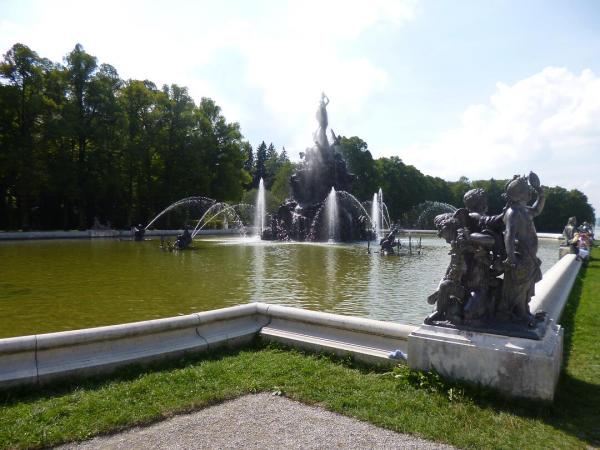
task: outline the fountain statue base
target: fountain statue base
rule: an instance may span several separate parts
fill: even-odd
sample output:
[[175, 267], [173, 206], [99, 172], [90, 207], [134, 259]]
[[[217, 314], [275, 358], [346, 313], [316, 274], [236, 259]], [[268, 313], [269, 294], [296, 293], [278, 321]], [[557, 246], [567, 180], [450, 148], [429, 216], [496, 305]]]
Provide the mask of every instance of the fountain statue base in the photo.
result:
[[408, 364], [412, 369], [429, 371], [433, 369], [446, 378], [465, 381], [483, 386], [491, 387], [511, 396], [552, 401], [561, 368], [563, 344], [563, 329], [551, 320], [546, 326], [544, 336], [539, 340], [528, 339], [427, 325], [422, 326], [410, 334], [408, 340]]
[[543, 339], [548, 328], [549, 320], [545, 312], [539, 312], [532, 316], [530, 321], [519, 322], [510, 320], [502, 321], [497, 318], [486, 320], [478, 320], [470, 323], [458, 325], [449, 321], [438, 321], [427, 318], [424, 324], [470, 332], [483, 333], [537, 340]]

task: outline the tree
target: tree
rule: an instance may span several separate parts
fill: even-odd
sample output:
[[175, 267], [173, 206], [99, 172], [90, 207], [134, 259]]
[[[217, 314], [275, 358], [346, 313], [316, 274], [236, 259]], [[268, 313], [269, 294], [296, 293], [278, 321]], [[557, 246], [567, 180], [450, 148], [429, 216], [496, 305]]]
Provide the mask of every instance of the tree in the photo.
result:
[[41, 59], [38, 54], [25, 45], [15, 44], [4, 56], [4, 60], [0, 65], [0, 76], [8, 81], [7, 85], [2, 85], [3, 126], [1, 132], [0, 160], [2, 164], [0, 171], [0, 195], [2, 195], [2, 209], [6, 211], [11, 207], [18, 210], [20, 225], [26, 229], [30, 227], [30, 214], [33, 203], [39, 192], [43, 170], [40, 164], [42, 160], [37, 153], [39, 149], [38, 145], [41, 129], [39, 118], [42, 112], [44, 89], [44, 72], [50, 65], [48, 60]]
[[265, 165], [267, 158], [267, 146], [263, 140], [260, 145], [257, 147], [256, 154], [253, 177], [253, 187], [258, 187], [260, 179], [263, 178], [263, 181], [266, 175], [266, 169]]
[[274, 182], [277, 174], [287, 158], [287, 154], [282, 158], [278, 153], [275, 148], [272, 142], [267, 149], [266, 153], [264, 182], [267, 189], [271, 189]]
[[250, 174], [251, 174], [253, 169], [254, 163], [254, 156], [253, 149], [250, 143], [245, 141], [242, 145], [244, 153], [245, 153], [246, 157], [246, 159], [244, 163], [244, 169]]
[[368, 147], [367, 143], [358, 137], [355, 136], [350, 138], [342, 137], [339, 149], [342, 156], [346, 162], [349, 170], [357, 177], [352, 186], [353, 193], [358, 198], [364, 200], [370, 199], [374, 193], [378, 191], [376, 166]]
[[291, 188], [290, 179], [293, 172], [296, 166], [288, 160], [281, 165], [274, 178], [273, 184], [271, 188], [273, 195], [278, 201], [279, 204], [283, 203], [286, 199], [291, 197]]
[[70, 100], [66, 112], [68, 116], [68, 123], [71, 128], [71, 134], [77, 149], [77, 180], [78, 188], [77, 209], [80, 228], [87, 228], [89, 219], [86, 217], [87, 201], [91, 192], [91, 188], [88, 176], [88, 163], [87, 146], [91, 131], [91, 123], [96, 111], [89, 101], [92, 79], [97, 67], [97, 59], [85, 52], [81, 44], [77, 44], [73, 50], [65, 58], [69, 91], [68, 95]]
[[251, 180], [248, 174], [244, 169], [244, 164], [248, 155], [244, 152], [243, 137], [238, 123], [227, 123], [220, 109], [212, 99], [202, 98], [198, 109], [202, 122], [204, 133], [203, 140], [206, 145], [204, 149], [211, 164], [206, 167], [213, 167], [211, 174], [211, 187], [210, 192], [213, 197], [237, 202], [241, 197], [245, 186]]
[[594, 208], [590, 205], [586, 196], [580, 191], [575, 189], [569, 191], [561, 187], [557, 186], [555, 187], [545, 187], [546, 200], [544, 210], [535, 220], [536, 227], [539, 231], [552, 232], [561, 232], [566, 224], [569, 217], [573, 216], [577, 217], [578, 225], [585, 221], [594, 222], [595, 213]]

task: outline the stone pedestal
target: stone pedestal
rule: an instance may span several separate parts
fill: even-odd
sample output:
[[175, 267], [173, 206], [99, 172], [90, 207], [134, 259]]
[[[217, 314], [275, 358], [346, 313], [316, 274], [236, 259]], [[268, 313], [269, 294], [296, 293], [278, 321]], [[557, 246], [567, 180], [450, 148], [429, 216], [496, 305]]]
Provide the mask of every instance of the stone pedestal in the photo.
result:
[[411, 333], [408, 338], [408, 363], [411, 368], [426, 371], [433, 369], [447, 379], [460, 380], [494, 388], [507, 395], [511, 396], [552, 401], [561, 368], [563, 348], [563, 332], [560, 326], [551, 321], [542, 340], [536, 340], [474, 332], [424, 325]]

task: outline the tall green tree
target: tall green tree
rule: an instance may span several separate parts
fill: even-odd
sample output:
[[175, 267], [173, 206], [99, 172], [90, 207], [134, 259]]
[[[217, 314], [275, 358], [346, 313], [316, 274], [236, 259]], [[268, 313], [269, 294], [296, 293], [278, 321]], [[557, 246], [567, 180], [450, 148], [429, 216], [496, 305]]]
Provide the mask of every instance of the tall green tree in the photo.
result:
[[41, 58], [26, 45], [16, 44], [4, 55], [4, 59], [0, 66], [0, 76], [8, 82], [2, 86], [1, 97], [3, 125], [0, 134], [1, 143], [0, 150], [0, 194], [2, 198], [2, 208], [6, 213], [11, 207], [17, 210], [21, 226], [27, 230], [30, 226], [31, 212], [34, 200], [39, 193], [43, 171], [42, 158], [38, 155], [41, 126], [39, 119], [43, 108], [44, 96], [44, 74], [50, 65], [49, 61]]
[[350, 138], [342, 137], [339, 149], [342, 156], [346, 162], [348, 168], [356, 177], [352, 187], [353, 192], [356, 197], [363, 200], [368, 200], [372, 197], [373, 193], [379, 190], [376, 166], [368, 147], [367, 143], [358, 137], [355, 136]]
[[97, 112], [90, 100], [90, 91], [92, 87], [92, 80], [97, 68], [97, 58], [85, 52], [81, 44], [77, 44], [73, 50], [65, 57], [68, 83], [68, 96], [69, 102], [65, 112], [67, 116], [67, 123], [71, 129], [70, 133], [77, 153], [76, 159], [77, 163], [77, 211], [80, 228], [87, 228], [89, 221], [87, 215], [88, 199], [91, 195], [92, 188], [89, 176], [88, 145], [90, 136], [92, 132], [92, 123], [93, 117]]
[[253, 179], [253, 187], [258, 187], [260, 179], [266, 177], [266, 169], [265, 165], [267, 158], [267, 146], [263, 140], [256, 150], [256, 155], [254, 168]]
[[594, 222], [595, 214], [594, 208], [590, 205], [586, 196], [580, 190], [568, 190], [558, 186], [555, 187], [545, 187], [546, 203], [543, 211], [535, 220], [536, 228], [540, 231], [561, 233], [569, 217], [573, 216], [577, 217], [578, 225], [585, 221]]

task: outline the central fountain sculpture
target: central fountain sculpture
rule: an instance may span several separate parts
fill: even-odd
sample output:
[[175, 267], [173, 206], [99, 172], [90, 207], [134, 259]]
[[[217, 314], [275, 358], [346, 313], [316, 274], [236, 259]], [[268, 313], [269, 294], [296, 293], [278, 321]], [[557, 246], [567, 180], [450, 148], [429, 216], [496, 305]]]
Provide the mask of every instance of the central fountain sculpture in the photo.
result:
[[270, 239], [304, 241], [351, 241], [367, 238], [371, 225], [371, 219], [360, 203], [349, 193], [354, 177], [348, 170], [346, 164], [339, 151], [341, 137], [330, 130], [332, 141], [327, 138], [328, 119], [327, 106], [330, 100], [323, 92], [316, 115], [318, 127], [313, 136], [314, 145], [301, 154], [302, 161], [290, 178], [292, 198], [285, 201], [271, 219], [268, 227], [262, 234], [263, 239]]

